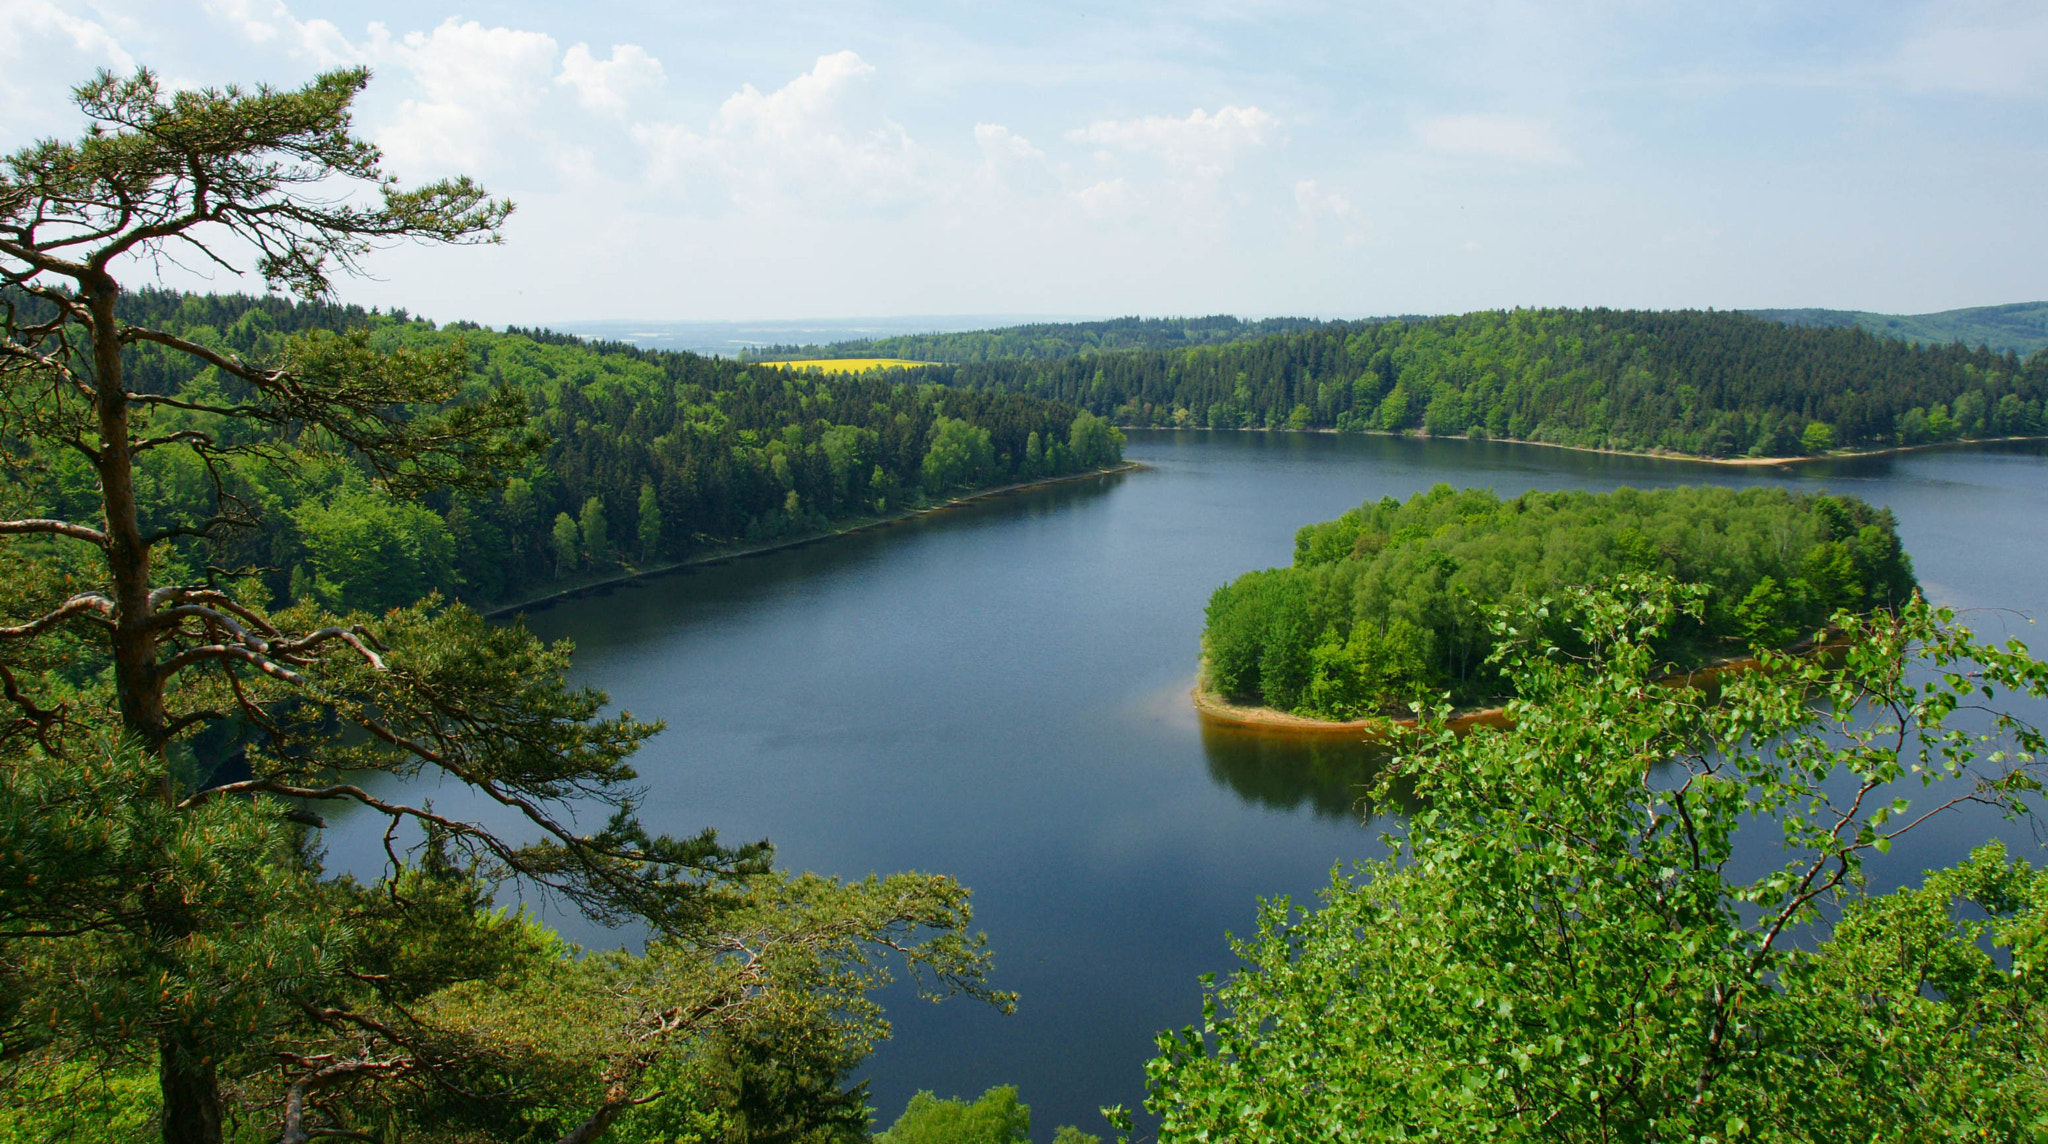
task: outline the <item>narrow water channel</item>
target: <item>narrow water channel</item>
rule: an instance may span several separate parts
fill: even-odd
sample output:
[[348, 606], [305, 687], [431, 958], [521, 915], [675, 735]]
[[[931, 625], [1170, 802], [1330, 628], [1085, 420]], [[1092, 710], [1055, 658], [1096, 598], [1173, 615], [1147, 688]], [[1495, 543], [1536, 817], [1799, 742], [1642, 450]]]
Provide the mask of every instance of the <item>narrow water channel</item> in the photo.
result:
[[[1372, 763], [1364, 747], [1202, 729], [1187, 700], [1208, 593], [1243, 570], [1288, 562], [1295, 529], [1380, 496], [1405, 497], [1439, 482], [1516, 494], [1527, 489], [1774, 484], [1851, 493], [1894, 509], [1926, 590], [1985, 632], [2030, 637], [2028, 616], [2048, 613], [2048, 455], [2038, 445], [1943, 451], [1781, 468], [1741, 469], [1500, 444], [1322, 435], [1150, 431], [1133, 433], [1127, 454], [1145, 470], [999, 497], [879, 530], [671, 575], [529, 614], [538, 634], [575, 639], [579, 678], [608, 691], [617, 705], [669, 727], [639, 758], [649, 822], [676, 834], [714, 826], [729, 840], [773, 839], [784, 865], [849, 876], [910, 869], [950, 873], [974, 889], [977, 918], [997, 952], [997, 985], [1023, 995], [1011, 1018], [959, 1001], [929, 1007], [898, 991], [888, 999], [896, 1033], [867, 1071], [884, 1126], [916, 1089], [971, 1096], [996, 1083], [1019, 1084], [1042, 1141], [1061, 1122], [1102, 1133], [1098, 1105], [1137, 1102], [1154, 1032], [1198, 1019], [1198, 974], [1230, 967], [1225, 930], [1249, 931], [1259, 895], [1311, 896], [1334, 867], [1379, 850], [1356, 800]], [[1958, 859], [1998, 823], [1977, 819], [1894, 851], [1888, 868], [1906, 875]], [[372, 862], [377, 839], [365, 823], [339, 822], [327, 842], [338, 866]], [[555, 914], [548, 919], [587, 944], [615, 944], [619, 937]]]

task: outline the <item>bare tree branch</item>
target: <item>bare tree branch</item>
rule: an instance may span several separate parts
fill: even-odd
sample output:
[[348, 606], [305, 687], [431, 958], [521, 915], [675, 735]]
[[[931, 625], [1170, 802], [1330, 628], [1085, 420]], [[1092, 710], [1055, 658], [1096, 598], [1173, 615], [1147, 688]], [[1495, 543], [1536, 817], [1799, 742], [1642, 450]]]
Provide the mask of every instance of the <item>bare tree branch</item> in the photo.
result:
[[50, 534], [64, 536], [103, 547], [108, 543], [105, 534], [89, 527], [61, 520], [42, 518], [0, 521], [0, 535]]
[[89, 615], [99, 618], [110, 619], [115, 615], [116, 609], [114, 602], [102, 594], [96, 592], [75, 595], [57, 608], [34, 620], [22, 625], [0, 628], [0, 639], [19, 639], [37, 635], [74, 616]]

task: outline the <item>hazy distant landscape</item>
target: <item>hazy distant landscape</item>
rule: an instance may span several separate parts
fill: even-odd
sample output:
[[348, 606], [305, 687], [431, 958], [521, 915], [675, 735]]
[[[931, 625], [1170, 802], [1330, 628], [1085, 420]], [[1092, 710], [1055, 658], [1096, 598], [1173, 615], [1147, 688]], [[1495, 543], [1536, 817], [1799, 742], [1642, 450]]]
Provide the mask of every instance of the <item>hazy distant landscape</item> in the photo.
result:
[[[986, 360], [991, 357], [1050, 356], [1124, 348], [1155, 348], [1161, 342], [1145, 337], [1147, 329], [1175, 328], [1179, 343], [1218, 344], [1327, 323], [1371, 324], [1396, 320], [1417, 321], [1430, 315], [1343, 318], [1243, 317], [1220, 315], [1205, 319], [1154, 317], [1101, 318], [1034, 316], [973, 316], [746, 323], [633, 321], [564, 322], [553, 328], [594, 339], [731, 356], [746, 354], [769, 357], [901, 356], [936, 361]], [[1890, 314], [1828, 309], [1748, 309], [1741, 312], [1783, 324], [1829, 328], [1859, 328], [1877, 335], [1917, 343], [1958, 343], [2026, 356], [2048, 346], [2048, 301], [1966, 308], [1929, 314]], [[990, 337], [933, 339], [919, 335], [981, 333]]]
[[1080, 321], [1081, 317], [1025, 315], [954, 315], [749, 321], [707, 321], [600, 319], [546, 323], [547, 328], [597, 341], [611, 341], [660, 350], [676, 350], [733, 358], [774, 345], [794, 344], [820, 346], [910, 334], [980, 330], [1043, 321]]
[[2028, 355], [2048, 346], [2048, 302], [2032, 302], [1958, 309], [1925, 314], [1884, 314], [1861, 311], [1818, 309], [1766, 309], [1745, 311], [1757, 316], [1790, 324], [1829, 327], [1857, 327], [1882, 336], [1922, 343], [1960, 342], [1968, 346], [1988, 345], [1991, 349]]

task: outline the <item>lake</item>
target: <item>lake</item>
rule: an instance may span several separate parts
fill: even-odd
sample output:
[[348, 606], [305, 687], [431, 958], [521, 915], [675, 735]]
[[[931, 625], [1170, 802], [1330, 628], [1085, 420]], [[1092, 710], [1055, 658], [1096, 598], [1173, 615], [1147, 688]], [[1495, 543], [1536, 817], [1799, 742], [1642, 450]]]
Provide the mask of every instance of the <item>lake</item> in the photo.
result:
[[[1138, 1103], [1154, 1032], [1199, 1020], [1199, 974], [1232, 967], [1225, 931], [1249, 932], [1259, 896], [1312, 896], [1336, 865], [1379, 853], [1378, 833], [1356, 806], [1372, 762], [1363, 747], [1203, 730], [1189, 704], [1205, 601], [1215, 587], [1246, 570], [1289, 562], [1295, 529], [1383, 495], [1403, 498], [1439, 482], [1498, 490], [1769, 484], [1850, 493], [1893, 509], [1926, 591], [1983, 633], [2028, 635], [2027, 615], [2048, 611], [2048, 452], [2034, 444], [1933, 451], [1781, 468], [1739, 468], [1494, 443], [1315, 434], [1134, 431], [1126, 455], [1147, 469], [1011, 494], [803, 547], [679, 572], [530, 614], [535, 632], [576, 641], [578, 678], [609, 691], [616, 705], [669, 726], [638, 758], [650, 825], [681, 835], [714, 825], [727, 841], [773, 839], [783, 865], [848, 876], [913, 869], [951, 874], [973, 889], [977, 923], [997, 953], [996, 986], [1022, 994], [1014, 1017], [962, 1000], [927, 1006], [899, 988], [886, 997], [895, 1033], [867, 1069], [882, 1127], [918, 1088], [971, 1097], [992, 1084], [1018, 1084], [1041, 1142], [1062, 1122], [1107, 1136], [1097, 1106]], [[1878, 877], [1894, 880], [1959, 859], [1999, 823], [1979, 816], [1896, 848]], [[371, 861], [380, 827], [354, 818], [328, 832], [338, 866]], [[588, 945], [621, 940], [554, 911], [546, 918]]]

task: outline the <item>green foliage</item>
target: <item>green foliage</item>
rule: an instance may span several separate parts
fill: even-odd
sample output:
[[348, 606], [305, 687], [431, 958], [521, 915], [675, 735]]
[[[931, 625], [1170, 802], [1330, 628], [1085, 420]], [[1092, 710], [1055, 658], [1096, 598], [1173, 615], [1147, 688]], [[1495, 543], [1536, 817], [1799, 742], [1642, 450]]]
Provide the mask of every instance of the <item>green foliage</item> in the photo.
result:
[[[2048, 877], [1988, 846], [1964, 865], [1887, 896], [1864, 890], [1864, 860], [1968, 800], [2023, 813], [2039, 785], [2040, 732], [1988, 703], [2048, 693], [2048, 667], [2017, 646], [1992, 648], [1916, 600], [1897, 613], [1835, 616], [1846, 650], [1829, 663], [1769, 653], [1764, 669], [1727, 680], [1716, 702], [1696, 690], [1649, 686], [1664, 632], [1703, 612], [1704, 590], [1638, 575], [1493, 615], [1500, 662], [1516, 690], [1513, 730], [1424, 735], [1410, 745], [1384, 781], [1412, 783], [1420, 807], [1389, 858], [1334, 877], [1315, 908], [1265, 902], [1256, 935], [1236, 946], [1247, 967], [1209, 989], [1202, 1026], [1160, 1036], [1147, 1099], [1163, 1142], [1457, 1140], [2035, 1140], [2048, 1122], [2048, 1005], [2039, 971], [2048, 947]], [[1731, 862], [1738, 837], [1767, 863]], [[1569, 647], [1547, 635], [1561, 617], [1574, 629]], [[1991, 714], [1962, 725], [1954, 716], [1972, 704]]]
[[604, 503], [600, 497], [590, 497], [584, 501], [579, 514], [578, 523], [584, 553], [590, 565], [595, 568], [609, 567], [613, 559], [606, 521]]
[[1068, 447], [1074, 465], [1083, 469], [1111, 465], [1120, 460], [1125, 438], [1123, 433], [1107, 421], [1084, 411], [1076, 417], [1069, 430]]
[[1821, 309], [1747, 310], [1755, 316], [1791, 325], [1859, 328], [1875, 335], [1926, 344], [1960, 343], [2029, 355], [2048, 347], [2048, 303], [2036, 302], [1959, 309], [1934, 313], [1907, 315]]
[[1144, 348], [1044, 360], [955, 357], [922, 373], [958, 387], [1020, 393], [1069, 402], [1124, 425], [1297, 428], [1482, 435], [1572, 446], [1713, 456], [1800, 454], [1807, 425], [1830, 425], [1837, 447], [1864, 448], [1899, 445], [1910, 412], [1972, 401], [1981, 412], [1954, 420], [1960, 438], [2037, 432], [2048, 391], [2048, 353], [2031, 357], [1956, 344], [1918, 346], [1855, 329], [1788, 326], [1734, 312], [1593, 310], [1494, 311], [1425, 319], [1320, 324], [1240, 342], [1183, 348]]
[[1276, 318], [1246, 321], [1227, 314], [1193, 318], [1142, 318], [1134, 316], [1095, 322], [1030, 324], [983, 331], [910, 335], [842, 342], [823, 346], [770, 346], [757, 355], [766, 360], [833, 359], [859, 357], [892, 358], [934, 362], [973, 362], [1019, 358], [1047, 360], [1135, 349], [1154, 349], [1225, 344], [1332, 324], [1304, 318]]
[[[1031, 1119], [1029, 1106], [1022, 1103], [1014, 1086], [992, 1087], [971, 1103], [959, 1098], [939, 1100], [930, 1091], [918, 1091], [888, 1130], [874, 1137], [876, 1144], [1028, 1144]], [[1052, 1144], [1100, 1144], [1100, 1138], [1067, 1124], [1057, 1129]]]
[[582, 551], [580, 530], [575, 519], [563, 512], [556, 515], [551, 532], [551, 540], [556, 576], [560, 578], [579, 567]]
[[887, 1131], [876, 1138], [879, 1144], [1029, 1144], [1030, 1108], [1019, 1101], [1015, 1086], [993, 1086], [971, 1104], [959, 1099], [940, 1100], [924, 1090], [914, 1095], [901, 1115]]
[[922, 462], [922, 481], [927, 494], [937, 496], [958, 488], [980, 484], [986, 480], [994, 465], [993, 449], [988, 431], [957, 419], [941, 417], [934, 424], [930, 446]]
[[0, 1144], [128, 1144], [149, 1138], [155, 1125], [156, 1078], [144, 1070], [132, 1068], [109, 1072], [98, 1071], [87, 1065], [39, 1057], [22, 1066], [28, 1075], [17, 1075], [9, 1085], [0, 1085]]
[[[202, 799], [183, 811], [131, 795], [139, 782], [163, 781], [146, 758], [112, 748], [58, 758], [36, 751], [8, 753], [0, 806], [0, 1040], [9, 1060], [0, 1091], [25, 1124], [62, 1128], [78, 1101], [97, 1101], [113, 1124], [149, 1119], [157, 1106], [155, 1077], [137, 1078], [132, 1066], [151, 1057], [155, 1029], [188, 1029], [185, 1050], [209, 1060], [229, 1081], [231, 1108], [245, 1119], [274, 1124], [291, 1078], [278, 1061], [381, 1063], [357, 1084], [323, 1091], [321, 1116], [419, 1140], [554, 1140], [595, 1113], [616, 1121], [620, 1140], [673, 1140], [691, 1124], [722, 1140], [740, 1125], [749, 1140], [863, 1140], [865, 1089], [844, 1082], [888, 1029], [870, 995], [890, 981], [890, 956], [916, 967], [926, 996], [962, 991], [1009, 1006], [982, 984], [989, 954], [968, 930], [967, 893], [948, 879], [913, 873], [856, 882], [761, 873], [729, 883], [710, 910], [701, 895], [646, 883], [622, 897], [626, 861], [581, 882], [560, 845], [502, 846], [460, 823], [437, 829], [421, 857], [373, 887], [325, 878], [301, 857], [302, 831], [275, 800]], [[523, 916], [494, 908], [485, 865], [454, 860], [463, 849], [557, 887], [601, 917], [627, 909], [656, 928], [643, 954], [580, 952]], [[497, 758], [473, 761], [522, 798], [536, 798], [548, 783], [579, 784], [578, 749], [545, 746], [546, 732], [530, 727]], [[168, 943], [147, 924], [166, 896], [185, 910], [185, 932]], [[686, 856], [642, 835], [645, 858], [678, 865]], [[660, 1090], [672, 1096], [635, 1106], [630, 1101]]]
[[[546, 437], [538, 456], [480, 487], [402, 498], [444, 519], [453, 547], [423, 578], [431, 586], [475, 603], [518, 597], [578, 569], [630, 556], [644, 565], [676, 560], [707, 547], [816, 529], [887, 506], [913, 508], [935, 443], [941, 447], [932, 475], [951, 493], [988, 484], [1057, 475], [1120, 460], [1122, 439], [1111, 426], [1089, 436], [1095, 461], [1082, 462], [1067, 444], [1078, 414], [1071, 405], [989, 392], [963, 392], [887, 379], [817, 376], [801, 372], [762, 378], [730, 361], [585, 342], [541, 331], [496, 332], [457, 323], [443, 330], [423, 321], [319, 303], [143, 290], [119, 300], [121, 315], [253, 361], [296, 360], [301, 343], [316, 345], [324, 368], [368, 371], [371, 354], [396, 355], [457, 377], [465, 401], [408, 410], [410, 419], [459, 417], [475, 403], [524, 416]], [[234, 491], [265, 511], [295, 513], [300, 505], [358, 485], [323, 460], [314, 476], [291, 479], [264, 464], [240, 465], [230, 474]], [[153, 391], [198, 399], [224, 384], [201, 360], [144, 342], [128, 351], [131, 376]], [[204, 520], [210, 492], [204, 467], [172, 471], [174, 453], [144, 457], [151, 512]], [[297, 536], [230, 538], [227, 559], [281, 570], [267, 575], [273, 595], [291, 597], [290, 569], [312, 561]], [[608, 556], [593, 552], [579, 531], [574, 558], [566, 558], [552, 523], [564, 513], [580, 528], [593, 497], [604, 505]], [[162, 427], [238, 432], [255, 444], [285, 445], [277, 431], [174, 410], [157, 413]], [[460, 473], [446, 450], [399, 464], [407, 488]], [[334, 580], [326, 600], [396, 599], [396, 591]], [[349, 429], [357, 439], [372, 440], [368, 424]], [[941, 444], [941, 421], [961, 423]], [[630, 505], [633, 526], [611, 514]], [[1035, 461], [1028, 446], [1034, 434], [1042, 441]]]
[[1298, 531], [1292, 567], [1250, 573], [1217, 590], [1208, 604], [1204, 646], [1207, 685], [1220, 695], [1311, 716], [1348, 720], [1405, 708], [1419, 698], [1449, 693], [1458, 704], [1484, 703], [1513, 694], [1511, 682], [1487, 662], [1493, 641], [1485, 617], [1490, 604], [1535, 598], [1624, 572], [1655, 572], [1714, 585], [1702, 614], [1677, 625], [1658, 648], [1677, 667], [1756, 646], [1783, 647], [1816, 632], [1837, 608], [1896, 607], [1910, 597], [1916, 583], [1889, 513], [1850, 497], [1796, 496], [1779, 489], [1690, 488], [1604, 492], [1531, 492], [1505, 502], [1487, 490], [1456, 490], [1442, 484], [1401, 504], [1388, 498]]
[[647, 561], [652, 560], [661, 547], [661, 518], [657, 495], [652, 482], [642, 482], [636, 505], [636, 529], [640, 560]]
[[306, 501], [290, 513], [315, 574], [312, 588], [317, 599], [336, 610], [381, 612], [451, 588], [456, 546], [444, 519], [416, 501], [395, 499], [382, 492], [358, 486], [338, 493], [325, 502]]
[[[406, 192], [384, 177], [376, 147], [350, 135], [352, 102], [370, 79], [366, 68], [329, 71], [299, 90], [190, 88], [166, 93], [157, 77], [145, 69], [125, 78], [103, 71], [73, 92], [76, 104], [99, 126], [77, 143], [43, 141], [7, 157], [0, 204], [11, 224], [36, 200], [62, 207], [38, 212], [43, 225], [60, 225], [118, 203], [130, 213], [118, 230], [166, 221], [189, 202], [192, 187], [204, 187], [203, 209], [231, 203], [271, 204], [270, 211], [243, 216], [234, 225], [261, 245], [257, 268], [271, 285], [311, 297], [327, 293], [329, 270], [337, 263], [347, 267], [381, 236], [408, 236], [452, 242], [494, 241], [496, 228], [511, 211], [510, 203], [490, 201], [469, 179], [446, 180]], [[358, 181], [379, 191], [375, 205], [302, 190], [328, 180]], [[162, 234], [179, 234], [186, 226], [161, 226]], [[33, 187], [35, 199], [17, 191]]]

